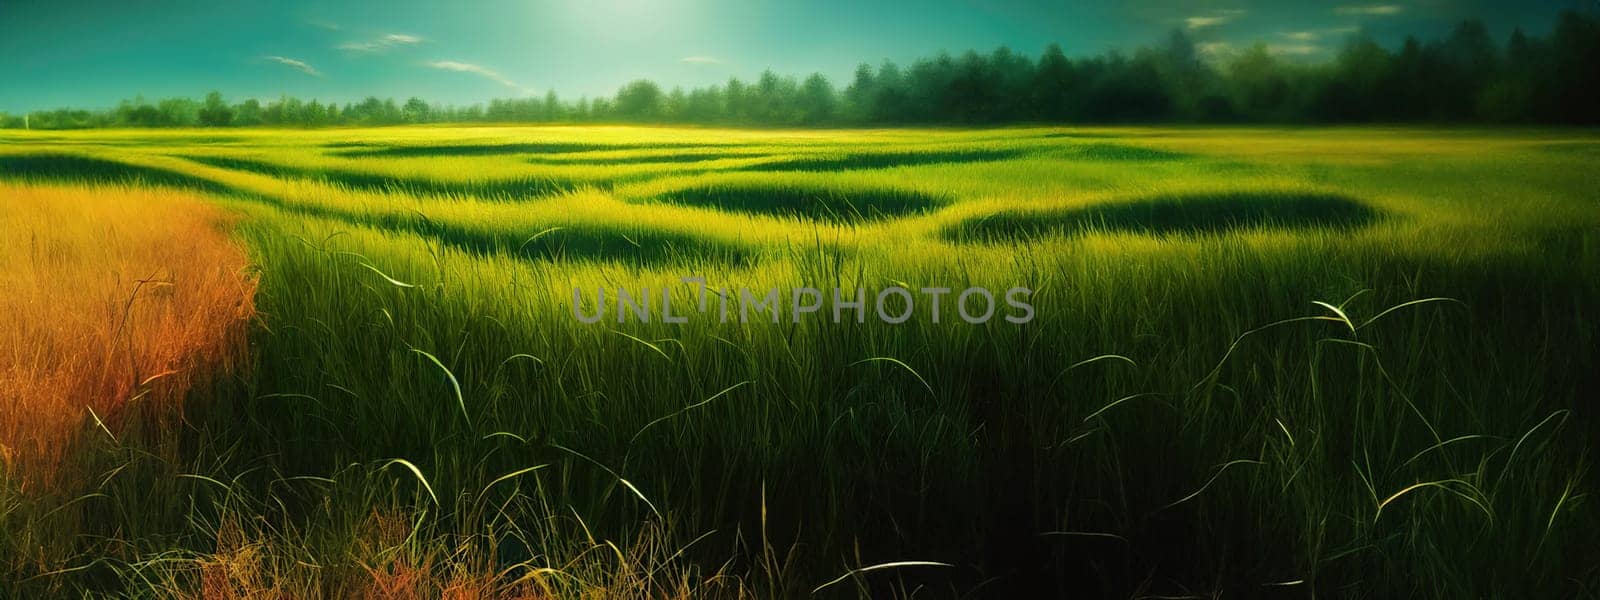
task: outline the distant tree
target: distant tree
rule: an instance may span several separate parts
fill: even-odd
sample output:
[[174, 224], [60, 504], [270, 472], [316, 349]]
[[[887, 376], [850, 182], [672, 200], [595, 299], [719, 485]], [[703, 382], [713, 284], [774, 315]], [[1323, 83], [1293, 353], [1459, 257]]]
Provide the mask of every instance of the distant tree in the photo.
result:
[[[1423, 50], [1422, 45], [1415, 37], [1408, 36], [1402, 44], [1400, 50], [1393, 55], [1388, 66], [1388, 84], [1384, 86], [1384, 92], [1382, 118], [1396, 120], [1415, 120], [1427, 118], [1432, 112], [1430, 106], [1437, 91], [1432, 88], [1433, 67], [1431, 56]], [[1304, 115], [1308, 119], [1316, 119], [1308, 107]]]
[[602, 97], [596, 97], [589, 102], [589, 114], [591, 119], [598, 120], [604, 120], [617, 118], [617, 114], [614, 103], [609, 99]]
[[747, 99], [748, 95], [746, 85], [735, 76], [727, 82], [725, 92], [725, 114], [728, 121], [738, 123], [747, 122], [751, 117], [751, 112], [749, 108]]
[[1449, 37], [1432, 49], [1434, 61], [1433, 76], [1429, 83], [1433, 96], [1432, 117], [1456, 121], [1471, 117], [1475, 111], [1477, 100], [1499, 71], [1499, 52], [1481, 21], [1469, 20], [1459, 24]]
[[139, 127], [161, 127], [170, 125], [164, 121], [162, 112], [155, 106], [148, 103], [141, 95], [132, 100], [124, 100], [117, 109], [115, 121], [121, 125]]
[[1542, 80], [1548, 70], [1547, 50], [1526, 36], [1520, 28], [1516, 28], [1509, 37], [1500, 70], [1483, 90], [1477, 100], [1475, 114], [1485, 121], [1498, 122], [1528, 121], [1548, 112], [1548, 98], [1540, 92], [1549, 87]]
[[328, 109], [317, 100], [313, 99], [304, 105], [300, 119], [300, 123], [304, 126], [309, 127], [314, 127], [325, 126], [336, 122], [336, 119], [330, 119]]
[[946, 53], [941, 53], [930, 60], [920, 60], [913, 64], [906, 75], [905, 93], [907, 99], [902, 105], [902, 119], [918, 122], [953, 122], [958, 120], [965, 107], [958, 105], [958, 99], [951, 93], [956, 73], [955, 61]]
[[560, 121], [566, 119], [566, 110], [561, 103], [557, 93], [553, 90], [549, 90], [546, 95], [543, 104], [543, 120], [550, 122]]
[[688, 111], [688, 96], [681, 87], [674, 87], [663, 100], [661, 118], [668, 121], [685, 121]]
[[829, 81], [819, 73], [814, 73], [805, 80], [800, 89], [800, 95], [797, 104], [802, 115], [801, 122], [808, 124], [819, 124], [832, 122], [835, 118], [837, 109], [837, 98], [835, 90]]
[[1291, 89], [1289, 80], [1280, 63], [1264, 43], [1260, 42], [1234, 56], [1227, 66], [1226, 76], [1228, 83], [1228, 88], [1232, 91], [1234, 106], [1247, 117], [1256, 120], [1277, 120], [1283, 118], [1289, 111]]
[[939, 103], [944, 105], [943, 115], [946, 119], [970, 123], [996, 120], [995, 110], [997, 103], [1002, 101], [997, 73], [992, 69], [987, 58], [973, 51], [969, 51], [962, 55], [959, 64], [946, 73], [940, 73], [936, 76], [944, 80], [943, 100]]
[[231, 125], [234, 118], [234, 110], [224, 101], [220, 91], [209, 92], [197, 114], [199, 125], [209, 127], [223, 127]]
[[1550, 41], [1551, 63], [1546, 80], [1550, 85], [1550, 104], [1546, 119], [1553, 121], [1580, 124], [1600, 124], [1600, 111], [1594, 108], [1600, 105], [1600, 41], [1600, 17], [1590, 17], [1568, 10], [1560, 15]]
[[630, 120], [647, 120], [657, 118], [662, 113], [662, 92], [656, 83], [642, 79], [631, 82], [620, 89], [617, 94], [615, 102], [615, 111], [618, 117]]
[[260, 103], [257, 99], [251, 98], [242, 102], [235, 107], [235, 111], [234, 124], [240, 126], [258, 126], [262, 123], [261, 107]]
[[1039, 60], [1030, 85], [1031, 105], [1027, 113], [1030, 117], [1047, 121], [1061, 122], [1069, 120], [1077, 111], [1075, 100], [1078, 96], [1077, 82], [1073, 64], [1067, 59], [1059, 45], [1052, 43], [1047, 48]]
[[997, 99], [993, 111], [993, 120], [1000, 121], [1032, 120], [1037, 119], [1031, 113], [1032, 86], [1035, 64], [1028, 58], [1003, 46], [993, 51], [988, 60], [989, 65], [993, 72], [992, 81], [998, 86], [995, 95]]
[[369, 96], [354, 107], [354, 114], [352, 115], [357, 122], [370, 125], [379, 125], [384, 124], [384, 101], [374, 96]]
[[751, 117], [758, 122], [782, 124], [793, 123], [799, 121], [799, 115], [790, 101], [795, 95], [793, 91], [796, 87], [792, 79], [783, 78], [769, 69], [763, 72], [753, 87], [750, 99]]
[[1093, 122], [1144, 122], [1171, 118], [1172, 99], [1160, 76], [1156, 58], [1148, 53], [1130, 60], [1114, 53], [1109, 58], [1092, 61], [1087, 66], [1089, 81], [1084, 97], [1081, 118]]
[[914, 120], [913, 112], [909, 107], [912, 100], [900, 68], [894, 62], [886, 60], [879, 66], [875, 82], [875, 89], [872, 114], [873, 121], [884, 123], [902, 123]]
[[290, 96], [285, 99], [285, 123], [292, 125], [298, 124], [303, 126], [307, 123], [306, 110], [306, 102], [296, 97]]
[[1317, 91], [1311, 109], [1316, 120], [1336, 122], [1369, 121], [1381, 115], [1387, 110], [1386, 103], [1392, 94], [1383, 84], [1390, 79], [1389, 73], [1394, 63], [1389, 52], [1367, 37], [1361, 36], [1349, 40], [1336, 59], [1329, 77]]
[[403, 120], [408, 123], [422, 123], [429, 121], [429, 115], [431, 110], [429, 105], [421, 99], [416, 97], [412, 97], [407, 100], [402, 109]]
[[378, 122], [382, 124], [394, 124], [403, 122], [403, 115], [398, 106], [392, 98], [386, 98], [382, 103], [382, 108]]
[[1172, 102], [1171, 112], [1174, 117], [1187, 120], [1223, 118], [1232, 113], [1229, 101], [1216, 87], [1216, 76], [1214, 71], [1202, 61], [1193, 40], [1181, 30], [1174, 30], [1169, 35], [1166, 43], [1152, 59]]
[[191, 127], [198, 124], [200, 104], [191, 99], [185, 98], [166, 98], [157, 103], [157, 107], [162, 115], [161, 119], [163, 126]]
[[847, 86], [844, 96], [844, 112], [847, 120], [854, 122], [868, 122], [873, 120], [873, 105], [876, 92], [876, 84], [872, 66], [862, 62], [856, 69], [851, 83]]
[[706, 123], [727, 121], [725, 100], [720, 86], [714, 85], [708, 88], [698, 88], [690, 91], [685, 112], [684, 119], [691, 122], [699, 122]]

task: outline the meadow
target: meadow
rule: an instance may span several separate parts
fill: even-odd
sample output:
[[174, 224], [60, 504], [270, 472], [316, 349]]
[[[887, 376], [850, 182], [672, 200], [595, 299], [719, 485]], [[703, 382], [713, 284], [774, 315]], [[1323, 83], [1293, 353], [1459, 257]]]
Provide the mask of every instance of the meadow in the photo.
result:
[[[410, 127], [367, 129], [0, 131], [0, 214], [19, 214], [26, 198], [87, 206], [5, 225], [7, 264], [24, 264], [23, 227], [58, 231], [63, 246], [103, 247], [93, 214], [158, 231], [180, 217], [129, 210], [175, 195], [199, 200], [183, 213], [229, 235], [250, 266], [231, 264], [252, 292], [246, 342], [224, 360], [189, 360], [176, 416], [154, 416], [95, 399], [83, 413], [27, 375], [0, 380], [0, 421], [17, 430], [37, 413], [65, 451], [0, 462], [0, 597], [96, 594], [130, 598], [1195, 597], [1567, 597], [1600, 594], [1594, 454], [1599, 449], [1600, 137], [1588, 130], [1187, 127], [811, 130], [596, 126]], [[1029, 288], [1036, 314], [1029, 323], [933, 321], [920, 303], [909, 321], [581, 322], [574, 317], [574, 290], [670, 289], [674, 307], [697, 302], [691, 276], [715, 288]], [[121, 304], [87, 301], [80, 313], [114, 334], [73, 338], [96, 351], [135, 339], [115, 332]], [[6, 361], [18, 363], [39, 337], [20, 310], [0, 317]], [[187, 220], [164, 238], [189, 262], [211, 260]], [[69, 298], [82, 268], [58, 272], [47, 296]], [[0, 305], [41, 287], [7, 276]]]

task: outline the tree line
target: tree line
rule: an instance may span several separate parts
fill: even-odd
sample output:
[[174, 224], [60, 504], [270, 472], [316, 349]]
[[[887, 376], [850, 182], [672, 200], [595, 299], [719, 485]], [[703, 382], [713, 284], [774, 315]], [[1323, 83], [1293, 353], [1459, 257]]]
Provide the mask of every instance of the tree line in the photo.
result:
[[486, 105], [447, 106], [412, 97], [403, 103], [371, 97], [359, 103], [324, 103], [285, 96], [265, 103], [253, 98], [230, 104], [216, 91], [202, 99], [125, 100], [110, 110], [63, 109], [0, 117], [0, 126], [49, 129], [104, 127], [301, 127], [482, 122], [632, 122], [737, 125], [864, 125], [1171, 122], [1232, 123], [1459, 122], [1575, 124], [1600, 124], [1600, 17], [1567, 10], [1544, 38], [1517, 30], [1500, 43], [1479, 20], [1463, 21], [1445, 38], [1424, 42], [1410, 36], [1398, 48], [1387, 48], [1362, 35], [1351, 36], [1330, 60], [1314, 64], [1282, 59], [1264, 42], [1236, 52], [1206, 52], [1182, 31], [1175, 31], [1159, 45], [1072, 60], [1054, 43], [1035, 59], [1003, 47], [988, 53], [941, 54], [902, 66], [890, 61], [860, 65], [842, 90], [820, 73], [799, 79], [766, 71], [751, 82], [733, 78], [718, 86], [666, 90], [648, 79], [627, 83], [614, 96], [565, 100], [552, 91], [541, 97], [494, 99]]

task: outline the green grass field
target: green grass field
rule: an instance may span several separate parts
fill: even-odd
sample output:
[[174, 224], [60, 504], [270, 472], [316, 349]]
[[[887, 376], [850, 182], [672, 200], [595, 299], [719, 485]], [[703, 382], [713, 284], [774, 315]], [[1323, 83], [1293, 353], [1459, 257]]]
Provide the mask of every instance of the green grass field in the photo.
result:
[[[733, 130], [621, 127], [0, 132], [0, 177], [97, 193], [127, 183], [197, 189], [242, 217], [233, 230], [260, 278], [248, 364], [191, 396], [179, 426], [108, 432], [86, 414], [70, 471], [79, 485], [47, 494], [0, 481], [0, 596], [90, 592], [132, 597], [256, 596], [531, 597], [1564, 597], [1600, 594], [1595, 471], [1600, 399], [1600, 136], [1584, 131], [1421, 129], [1020, 128], [985, 130]], [[671, 289], [674, 307], [695, 304], [694, 275], [719, 288], [1030, 288], [1034, 320], [970, 324], [921, 304], [905, 324], [814, 319], [725, 323], [697, 313], [686, 323], [576, 320], [573, 291]]]

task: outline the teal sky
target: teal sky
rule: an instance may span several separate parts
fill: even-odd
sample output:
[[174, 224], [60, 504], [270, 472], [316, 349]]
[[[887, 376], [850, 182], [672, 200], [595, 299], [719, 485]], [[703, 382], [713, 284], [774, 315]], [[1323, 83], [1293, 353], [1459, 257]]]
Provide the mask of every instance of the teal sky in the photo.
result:
[[342, 103], [370, 95], [464, 104], [556, 90], [565, 98], [610, 93], [629, 80], [646, 77], [668, 85], [697, 86], [721, 82], [734, 75], [749, 79], [767, 67], [784, 74], [823, 73], [842, 86], [857, 63], [891, 59], [902, 62], [944, 51], [987, 50], [1003, 45], [1034, 56], [1049, 42], [1059, 42], [1071, 56], [1148, 45], [1173, 29], [1186, 29], [1208, 51], [1222, 54], [1260, 39], [1284, 56], [1308, 61], [1324, 57], [1354, 30], [1393, 44], [1408, 32], [1434, 38], [1465, 17], [1482, 17], [1499, 37], [1517, 25], [1542, 36], [1561, 8], [1596, 9], [1595, 0], [1529, 0], [1517, 3], [1470, 0], [1382, 0], [1346, 3], [1298, 0], [1211, 2], [1164, 0], [930, 0], [915, 3], [868, 0], [546, 0], [315, 2], [0, 0], [0, 111], [18, 112], [67, 106], [101, 108], [130, 97], [200, 96], [215, 88], [231, 99], [292, 95]]

